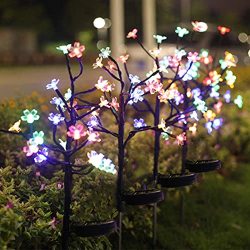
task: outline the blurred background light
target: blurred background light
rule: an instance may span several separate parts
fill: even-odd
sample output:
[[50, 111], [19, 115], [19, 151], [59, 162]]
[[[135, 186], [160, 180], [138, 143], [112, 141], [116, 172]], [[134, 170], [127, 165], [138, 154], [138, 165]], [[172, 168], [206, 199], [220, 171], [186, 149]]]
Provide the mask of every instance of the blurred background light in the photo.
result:
[[105, 27], [105, 19], [101, 18], [102, 17], [98, 17], [94, 19], [93, 24], [95, 28], [100, 29]]
[[248, 40], [248, 35], [245, 33], [240, 33], [238, 36], [239, 41], [243, 43], [247, 42]]

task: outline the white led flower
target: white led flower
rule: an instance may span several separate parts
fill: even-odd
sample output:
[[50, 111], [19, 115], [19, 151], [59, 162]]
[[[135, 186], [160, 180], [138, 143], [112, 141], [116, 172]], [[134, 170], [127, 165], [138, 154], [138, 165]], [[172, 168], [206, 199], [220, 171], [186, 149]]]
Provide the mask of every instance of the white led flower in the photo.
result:
[[186, 28], [177, 27], [175, 31], [175, 33], [177, 33], [180, 38], [181, 36], [181, 38], [186, 35], [190, 33], [189, 32]]
[[157, 43], [161, 44], [163, 40], [166, 40], [168, 38], [165, 36], [158, 35], [154, 35], [152, 36], [156, 39]]
[[65, 54], [68, 54], [70, 47], [71, 49], [71, 44], [66, 44], [68, 45], [63, 45], [56, 47], [56, 49], [62, 51], [64, 55]]
[[58, 89], [57, 85], [59, 81], [59, 79], [54, 79], [51, 81], [52, 82], [46, 85], [47, 90], [50, 89], [57, 90]]
[[127, 103], [131, 105], [134, 103], [137, 103], [139, 101], [143, 101], [144, 97], [143, 99], [144, 91], [139, 87], [135, 89], [134, 92], [131, 93], [130, 99], [131, 100]]
[[67, 90], [67, 91], [64, 95], [65, 100], [67, 101], [71, 98], [72, 94], [72, 92], [70, 88], [68, 89]]
[[110, 47], [105, 47], [107, 48], [103, 48], [100, 50], [101, 54], [100, 52], [99, 57], [104, 58], [108, 58], [110, 56], [111, 52]]

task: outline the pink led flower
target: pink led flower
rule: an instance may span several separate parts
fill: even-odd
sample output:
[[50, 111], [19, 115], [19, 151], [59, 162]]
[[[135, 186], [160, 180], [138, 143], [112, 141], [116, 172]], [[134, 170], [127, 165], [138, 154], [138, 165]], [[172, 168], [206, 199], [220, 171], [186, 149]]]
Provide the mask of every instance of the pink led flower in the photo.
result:
[[108, 62], [108, 66], [107, 66], [111, 72], [117, 71], [117, 67], [114, 62], [113, 62], [109, 60]]
[[95, 85], [96, 88], [104, 92], [109, 92], [113, 90], [113, 85], [111, 84], [110, 83], [108, 80], [103, 80], [103, 78], [101, 75], [98, 80], [98, 83], [96, 84]]
[[162, 85], [163, 87], [162, 83], [159, 82], [155, 80], [151, 81], [147, 81], [146, 83], [146, 86], [144, 90], [146, 92], [148, 92], [149, 90], [150, 94], [155, 94], [153, 93], [160, 92], [162, 89]]
[[117, 101], [117, 97], [113, 97], [115, 98], [112, 98], [112, 102], [110, 104], [111, 108], [112, 106], [117, 112], [119, 109], [119, 103]]
[[75, 42], [73, 47], [72, 45], [71, 48], [69, 50], [70, 54], [69, 52], [69, 57], [74, 58], [72, 57], [76, 57], [78, 58], [82, 57], [82, 54], [85, 49], [85, 46], [84, 45], [80, 45], [80, 43], [79, 42]]
[[210, 55], [206, 56], [208, 57], [202, 57], [201, 56], [200, 61], [207, 65], [213, 62], [213, 57]]
[[102, 61], [102, 57], [98, 57], [96, 60], [96, 61], [93, 65], [93, 69], [100, 68], [104, 67], [103, 66]]
[[225, 35], [225, 34], [230, 32], [231, 30], [232, 29], [222, 26], [218, 26], [217, 28], [221, 35]]
[[149, 53], [155, 57], [159, 57], [159, 56], [161, 52], [161, 48], [157, 49], [151, 50], [149, 50]]
[[42, 183], [40, 186], [40, 187], [39, 191], [43, 191], [45, 189], [46, 185], [47, 184]]
[[214, 108], [216, 112], [216, 113], [220, 113], [221, 111], [221, 109], [223, 105], [222, 101], [218, 101], [218, 103], [214, 104]]
[[49, 226], [50, 225], [52, 229], [56, 229], [56, 227], [57, 221], [55, 217], [53, 217], [53, 219], [49, 222]]
[[79, 140], [81, 137], [86, 136], [87, 132], [85, 131], [84, 130], [84, 126], [80, 124], [78, 124], [75, 126], [73, 125], [69, 127], [69, 131], [67, 133], [68, 136], [73, 138], [75, 140]]
[[137, 38], [137, 34], [138, 30], [136, 29], [134, 29], [127, 34], [127, 38], [131, 38], [136, 39]]
[[199, 32], [203, 32], [207, 31], [208, 27], [208, 26], [205, 22], [193, 21], [192, 20], [193, 30]]
[[57, 189], [61, 190], [59, 189], [63, 189], [64, 185], [64, 183], [62, 182], [57, 182], [57, 183], [56, 185]]
[[183, 145], [186, 140], [186, 135], [187, 134], [183, 133], [177, 136], [176, 137], [176, 138], [178, 145]]
[[88, 137], [88, 141], [91, 142], [100, 142], [101, 141], [100, 136], [101, 135], [97, 132], [93, 132], [92, 130], [88, 130], [90, 131], [87, 131]]
[[215, 71], [210, 71], [209, 74], [209, 76], [204, 79], [203, 82], [204, 84], [208, 86], [209, 85], [211, 85], [219, 83], [221, 80], [221, 75], [216, 72], [218, 71], [213, 70]]
[[10, 201], [9, 200], [5, 206], [5, 208], [9, 209], [13, 209], [14, 208], [14, 204]]
[[26, 156], [30, 156], [38, 152], [39, 150], [38, 145], [32, 141], [30, 140], [28, 141], [27, 142], [27, 146], [23, 147], [23, 152], [26, 153]]
[[200, 60], [200, 58], [198, 52], [189, 52], [187, 57], [189, 61], [196, 62]]
[[168, 56], [169, 67], [170, 66], [172, 68], [177, 68], [179, 64], [179, 61], [176, 55], [174, 56]]
[[160, 92], [160, 96], [159, 94], [158, 98], [160, 101], [161, 102], [168, 103], [168, 100], [174, 99], [176, 96], [180, 95], [180, 94], [177, 89], [173, 88], [169, 88], [171, 89], [167, 89], [166, 92], [163, 88]]
[[117, 59], [123, 63], [126, 63], [129, 57], [129, 56], [127, 53], [126, 55], [122, 55]]
[[212, 82], [211, 78], [207, 77], [203, 80], [203, 84], [207, 86], [211, 85], [212, 83]]

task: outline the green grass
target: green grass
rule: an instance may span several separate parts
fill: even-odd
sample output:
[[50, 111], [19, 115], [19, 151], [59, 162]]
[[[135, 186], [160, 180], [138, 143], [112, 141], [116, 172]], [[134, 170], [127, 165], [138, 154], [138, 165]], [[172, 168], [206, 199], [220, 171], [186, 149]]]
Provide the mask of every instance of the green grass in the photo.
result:
[[[167, 192], [165, 200], [160, 206], [161, 211], [158, 216], [158, 245], [156, 249], [177, 250], [245, 250], [250, 249], [250, 169], [250, 165], [243, 164], [235, 171], [229, 177], [225, 178], [216, 173], [211, 173], [203, 174], [201, 182], [184, 195], [185, 213], [183, 225], [180, 222], [180, 196], [176, 193]], [[124, 249], [153, 249], [150, 245], [150, 240], [142, 242], [124, 239]]]

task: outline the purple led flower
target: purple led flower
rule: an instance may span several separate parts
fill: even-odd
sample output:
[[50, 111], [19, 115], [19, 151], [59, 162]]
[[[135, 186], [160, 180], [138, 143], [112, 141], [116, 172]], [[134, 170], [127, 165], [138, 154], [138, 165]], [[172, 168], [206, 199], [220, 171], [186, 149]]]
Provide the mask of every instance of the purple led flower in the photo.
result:
[[210, 121], [206, 123], [205, 126], [209, 134], [211, 134], [212, 130], [213, 130], [212, 126], [212, 122]]
[[58, 125], [62, 120], [63, 122], [65, 118], [60, 115], [62, 114], [56, 114], [50, 113], [48, 119], [53, 122], [54, 125]]
[[219, 98], [220, 94], [216, 91], [218, 90], [215, 90], [213, 87], [211, 90], [210, 97], [215, 98]]
[[200, 89], [196, 88], [192, 90], [192, 93], [194, 97], [199, 97], [201, 93]]
[[223, 119], [221, 118], [216, 118], [215, 120], [214, 118], [213, 124], [213, 128], [217, 130], [218, 129], [223, 125]]
[[42, 150], [37, 153], [37, 155], [34, 159], [35, 163], [42, 163], [42, 162], [47, 160], [48, 153], [48, 149], [47, 148], [43, 148]]
[[143, 121], [145, 120], [141, 118], [138, 120], [139, 119], [134, 119], [134, 128], [141, 128], [147, 126], [147, 124]]
[[229, 104], [231, 97], [231, 95], [230, 90], [227, 90], [225, 94], [223, 96], [227, 104], [228, 102]]
[[92, 116], [88, 122], [87, 121], [87, 126], [91, 128], [96, 127], [100, 125], [98, 118], [96, 116]]
[[174, 97], [174, 98], [176, 105], [180, 105], [178, 104], [183, 103], [184, 99], [184, 98], [183, 94], [181, 94]]

